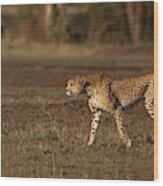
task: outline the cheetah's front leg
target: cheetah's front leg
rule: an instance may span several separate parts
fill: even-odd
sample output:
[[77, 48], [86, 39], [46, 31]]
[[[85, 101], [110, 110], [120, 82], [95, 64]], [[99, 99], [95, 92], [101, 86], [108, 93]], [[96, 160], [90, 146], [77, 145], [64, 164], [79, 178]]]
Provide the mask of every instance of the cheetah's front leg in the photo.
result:
[[99, 123], [100, 119], [101, 111], [94, 110], [92, 113], [93, 114], [93, 118], [91, 122], [91, 128], [88, 144], [89, 146], [93, 144], [95, 140], [95, 137], [96, 133]]
[[132, 142], [128, 136], [126, 127], [124, 126], [122, 116], [122, 111], [119, 109], [117, 109], [112, 113], [115, 119], [116, 125], [117, 123], [117, 127], [119, 134], [120, 138], [121, 138], [123, 143], [125, 144], [127, 148], [130, 148], [132, 146]]

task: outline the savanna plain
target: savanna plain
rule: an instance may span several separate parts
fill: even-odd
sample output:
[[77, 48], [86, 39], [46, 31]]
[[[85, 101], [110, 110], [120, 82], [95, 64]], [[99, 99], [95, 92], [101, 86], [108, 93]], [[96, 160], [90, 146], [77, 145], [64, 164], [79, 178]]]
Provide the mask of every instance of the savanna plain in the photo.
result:
[[154, 172], [154, 140], [153, 121], [148, 116], [145, 110], [142, 101], [132, 108], [124, 112], [124, 120], [129, 132], [130, 137], [133, 141], [133, 148], [127, 149], [122, 145], [118, 135], [116, 126], [111, 115], [104, 113], [97, 132], [96, 141], [94, 145], [90, 147], [86, 146], [90, 129], [90, 122], [91, 116], [87, 104], [87, 98], [83, 95], [76, 98], [66, 96], [65, 91], [65, 86], [66, 80], [77, 74], [87, 74], [102, 71], [106, 74], [114, 78], [131, 77], [153, 72], [153, 47], [149, 45], [132, 47], [128, 46], [114, 46], [105, 45], [96, 47], [67, 45], [62, 46], [44, 45], [22, 45], [10, 46], [2, 43], [2, 136], [2, 176], [9, 177], [37, 177], [60, 178], [99, 179], [107, 179], [148, 180], [153, 180]]

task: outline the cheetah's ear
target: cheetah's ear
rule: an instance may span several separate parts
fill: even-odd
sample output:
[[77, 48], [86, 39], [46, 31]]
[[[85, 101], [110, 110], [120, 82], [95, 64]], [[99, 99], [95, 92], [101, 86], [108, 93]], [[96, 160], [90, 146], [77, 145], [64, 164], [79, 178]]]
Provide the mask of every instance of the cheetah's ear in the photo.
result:
[[101, 75], [101, 76], [105, 74], [101, 71], [100, 70], [97, 74]]
[[104, 77], [104, 73], [101, 71], [100, 71], [97, 73], [100, 78]]

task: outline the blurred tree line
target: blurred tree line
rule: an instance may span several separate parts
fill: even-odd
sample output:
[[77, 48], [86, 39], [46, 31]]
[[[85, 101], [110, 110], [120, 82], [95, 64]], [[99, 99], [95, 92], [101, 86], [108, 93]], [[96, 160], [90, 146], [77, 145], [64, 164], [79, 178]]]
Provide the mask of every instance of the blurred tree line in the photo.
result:
[[93, 43], [108, 43], [115, 44], [128, 43], [137, 44], [142, 43], [153, 42], [154, 26], [154, 2], [125, 2], [113, 3], [94, 3], [72, 4], [58, 4], [50, 5], [52, 4], [38, 5], [16, 5], [12, 6], [6, 5], [2, 6], [2, 36], [7, 38], [16, 39], [22, 39], [26, 41], [35, 41], [42, 42], [49, 41], [59, 43], [65, 43], [63, 42], [72, 43], [86, 43], [84, 42]]

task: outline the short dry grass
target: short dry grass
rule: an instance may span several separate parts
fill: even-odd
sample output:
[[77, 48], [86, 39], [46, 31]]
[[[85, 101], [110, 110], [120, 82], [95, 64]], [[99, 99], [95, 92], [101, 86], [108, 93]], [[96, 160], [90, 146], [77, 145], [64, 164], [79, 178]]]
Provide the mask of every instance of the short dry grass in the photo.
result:
[[141, 102], [134, 108], [124, 113], [125, 122], [128, 127], [129, 133], [133, 141], [134, 145], [131, 149], [125, 149], [119, 139], [113, 119], [110, 115], [105, 113], [103, 117], [98, 131], [95, 145], [88, 147], [86, 145], [90, 128], [90, 114], [87, 105], [87, 100], [83, 95], [77, 99], [66, 97], [64, 87], [67, 79], [77, 73], [85, 74], [94, 72], [100, 70], [113, 77], [122, 77], [133, 76], [146, 73], [153, 71], [153, 48], [150, 46], [142, 46], [134, 48], [129, 46], [123, 47], [115, 47], [107, 46], [92, 48], [68, 46], [62, 48], [34, 46], [15, 47], [2, 45], [2, 176], [31, 177], [73, 178], [104, 179], [120, 179], [149, 180], [153, 180], [153, 168], [154, 164], [153, 159], [153, 122], [147, 115]]

